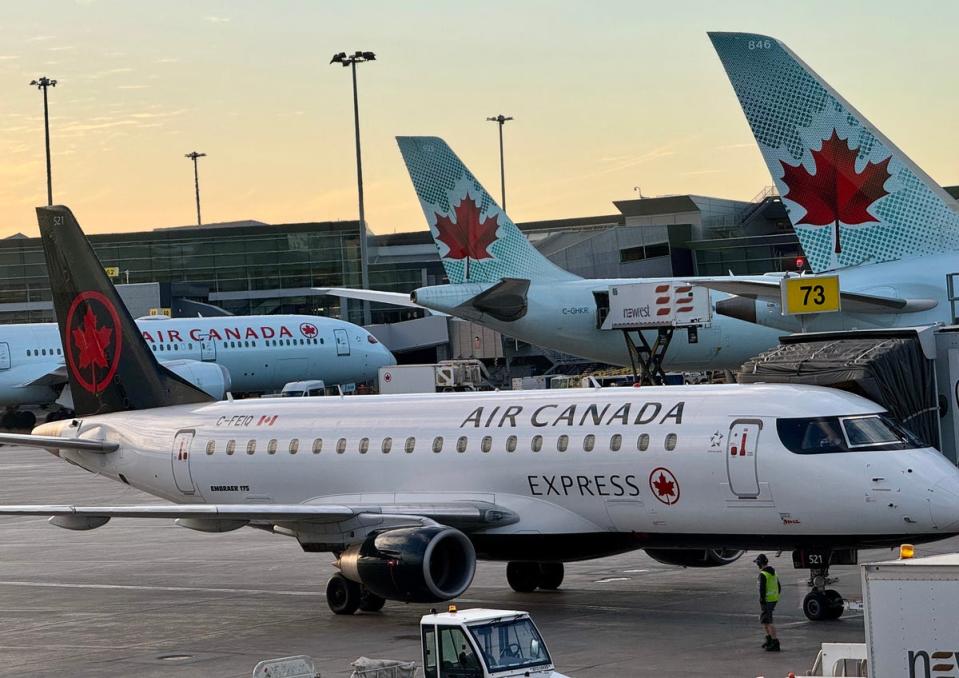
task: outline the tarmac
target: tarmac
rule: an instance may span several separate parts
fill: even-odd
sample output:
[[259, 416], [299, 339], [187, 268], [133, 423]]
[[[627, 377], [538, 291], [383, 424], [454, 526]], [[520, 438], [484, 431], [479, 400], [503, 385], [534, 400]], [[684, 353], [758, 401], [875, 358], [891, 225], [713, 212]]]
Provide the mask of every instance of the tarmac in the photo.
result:
[[[171, 521], [118, 519], [94, 531], [74, 532], [48, 525], [43, 518], [0, 517], [0, 676], [38, 676], [249, 677], [258, 660], [301, 654], [313, 656], [322, 677], [349, 676], [351, 661], [360, 656], [420, 661], [418, 621], [429, 605], [388, 603], [381, 613], [341, 617], [328, 612], [323, 590], [333, 570], [331, 555], [303, 553], [294, 540], [247, 528], [224, 534], [204, 534], [177, 527]], [[821, 642], [863, 642], [863, 612], [849, 611], [838, 622], [808, 622], [799, 608], [807, 572], [792, 569], [790, 554], [769, 554], [782, 579], [785, 592], [776, 614], [783, 652], [764, 653], [758, 617], [756, 570], [749, 557], [723, 568], [687, 569], [662, 565], [638, 552], [568, 565], [565, 583], [559, 591], [516, 594], [506, 586], [505, 563], [480, 563], [474, 583], [457, 605], [527, 610], [533, 615], [559, 671], [573, 677], [646, 676], [786, 676], [790, 670], [800, 674], [812, 667]], [[96, 505], [151, 503], [158, 500], [70, 465], [41, 450], [5, 447], [0, 448], [0, 504], [69, 503]], [[861, 595], [858, 567], [837, 567], [831, 571], [841, 579], [834, 587], [849, 599]], [[919, 555], [959, 551], [959, 538], [919, 547]], [[888, 550], [862, 552], [861, 561], [891, 559], [897, 554]]]

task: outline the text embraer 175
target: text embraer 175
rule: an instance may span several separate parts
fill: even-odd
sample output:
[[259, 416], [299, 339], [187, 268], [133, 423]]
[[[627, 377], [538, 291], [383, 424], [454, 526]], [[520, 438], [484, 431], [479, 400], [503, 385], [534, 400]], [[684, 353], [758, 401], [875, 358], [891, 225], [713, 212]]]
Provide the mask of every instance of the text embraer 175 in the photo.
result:
[[70, 529], [95, 529], [115, 517], [169, 517], [188, 528], [215, 533], [250, 526], [295, 538], [305, 552], [334, 552], [339, 570], [326, 585], [329, 605], [337, 614], [379, 609], [386, 599], [425, 602], [455, 598], [470, 586], [477, 558], [508, 560], [508, 582], [518, 591], [559, 587], [565, 562], [642, 549], [661, 562], [706, 567], [733, 562], [741, 549], [795, 550], [800, 562], [816, 573], [805, 609], [812, 618], [836, 617], [842, 610], [840, 594], [825, 589], [829, 564], [852, 561], [857, 549], [939, 539], [959, 533], [959, 471], [934, 449], [924, 448], [872, 402], [838, 390], [784, 385], [676, 387], [287, 399], [217, 402], [159, 364], [121, 303], [67, 207], [37, 208], [61, 332], [83, 351], [69, 376], [75, 392], [78, 419], [44, 424], [31, 435], [2, 435], [0, 441], [42, 447], [78, 465], [175, 503], [159, 505], [103, 507], [63, 506], [0, 506], [0, 515], [49, 515], [53, 524]]

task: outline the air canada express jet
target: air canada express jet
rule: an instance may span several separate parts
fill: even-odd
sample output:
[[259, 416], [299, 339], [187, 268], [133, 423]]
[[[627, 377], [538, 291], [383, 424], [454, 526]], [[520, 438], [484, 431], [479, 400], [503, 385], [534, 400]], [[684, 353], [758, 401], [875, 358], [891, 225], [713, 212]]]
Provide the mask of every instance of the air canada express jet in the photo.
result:
[[328, 605], [338, 614], [378, 610], [386, 600], [429, 602], [457, 598], [471, 585], [477, 558], [509, 561], [507, 578], [514, 590], [554, 589], [562, 584], [564, 562], [641, 549], [665, 563], [705, 567], [732, 563], [743, 549], [793, 550], [797, 564], [814, 572], [804, 609], [812, 619], [836, 618], [842, 611], [842, 597], [829, 586], [829, 564], [855, 562], [856, 549], [936, 540], [959, 533], [959, 471], [936, 450], [922, 447], [875, 403], [845, 392], [817, 387], [782, 385], [676, 387], [245, 400], [218, 402], [163, 366], [127, 313], [68, 208], [55, 206], [37, 208], [61, 333], [74, 360], [67, 360], [77, 413], [76, 419], [42, 424], [30, 435], [0, 434], [0, 442], [45, 448], [62, 459], [174, 503], [130, 506], [0, 506], [0, 515], [43, 515], [60, 528], [96, 529], [114, 518], [171, 518], [184, 527], [211, 533], [253, 527], [294, 538], [305, 552], [333, 552], [339, 572], [327, 584]]
[[[137, 324], [151, 350], [163, 365], [215, 397], [222, 398], [229, 391], [237, 393], [276, 391], [291, 380], [320, 379], [331, 385], [374, 380], [380, 367], [396, 364], [392, 354], [362, 327], [336, 319], [312, 316], [280, 315], [169, 319], [164, 317], [138, 319]], [[67, 366], [57, 327], [53, 322], [0, 326], [0, 406], [17, 406], [58, 402], [70, 408], [70, 394], [62, 392], [67, 381]], [[6, 416], [2, 425], [24, 427], [33, 426], [34, 416], [28, 410]], [[69, 412], [54, 410], [49, 419], [63, 418]]]

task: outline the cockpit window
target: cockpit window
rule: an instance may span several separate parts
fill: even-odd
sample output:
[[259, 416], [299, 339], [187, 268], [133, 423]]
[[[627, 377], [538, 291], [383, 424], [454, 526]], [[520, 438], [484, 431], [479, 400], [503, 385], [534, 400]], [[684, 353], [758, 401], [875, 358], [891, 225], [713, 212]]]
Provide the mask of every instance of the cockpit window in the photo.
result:
[[926, 446], [886, 414], [860, 416], [809, 418], [786, 418], [777, 420], [777, 428], [780, 439], [789, 450], [798, 454], [817, 454], [859, 451], [888, 451], [920, 448]]

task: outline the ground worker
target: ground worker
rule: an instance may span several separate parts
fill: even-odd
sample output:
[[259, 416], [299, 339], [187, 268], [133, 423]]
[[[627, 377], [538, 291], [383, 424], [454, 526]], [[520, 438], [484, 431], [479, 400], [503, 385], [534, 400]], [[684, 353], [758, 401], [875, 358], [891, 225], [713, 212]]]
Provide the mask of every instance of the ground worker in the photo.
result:
[[774, 624], [773, 613], [781, 593], [781, 585], [773, 567], [769, 565], [768, 557], [764, 554], [760, 554], [753, 560], [759, 569], [759, 597], [761, 610], [760, 621], [766, 634], [763, 646], [764, 650], [778, 652], [781, 648]]

